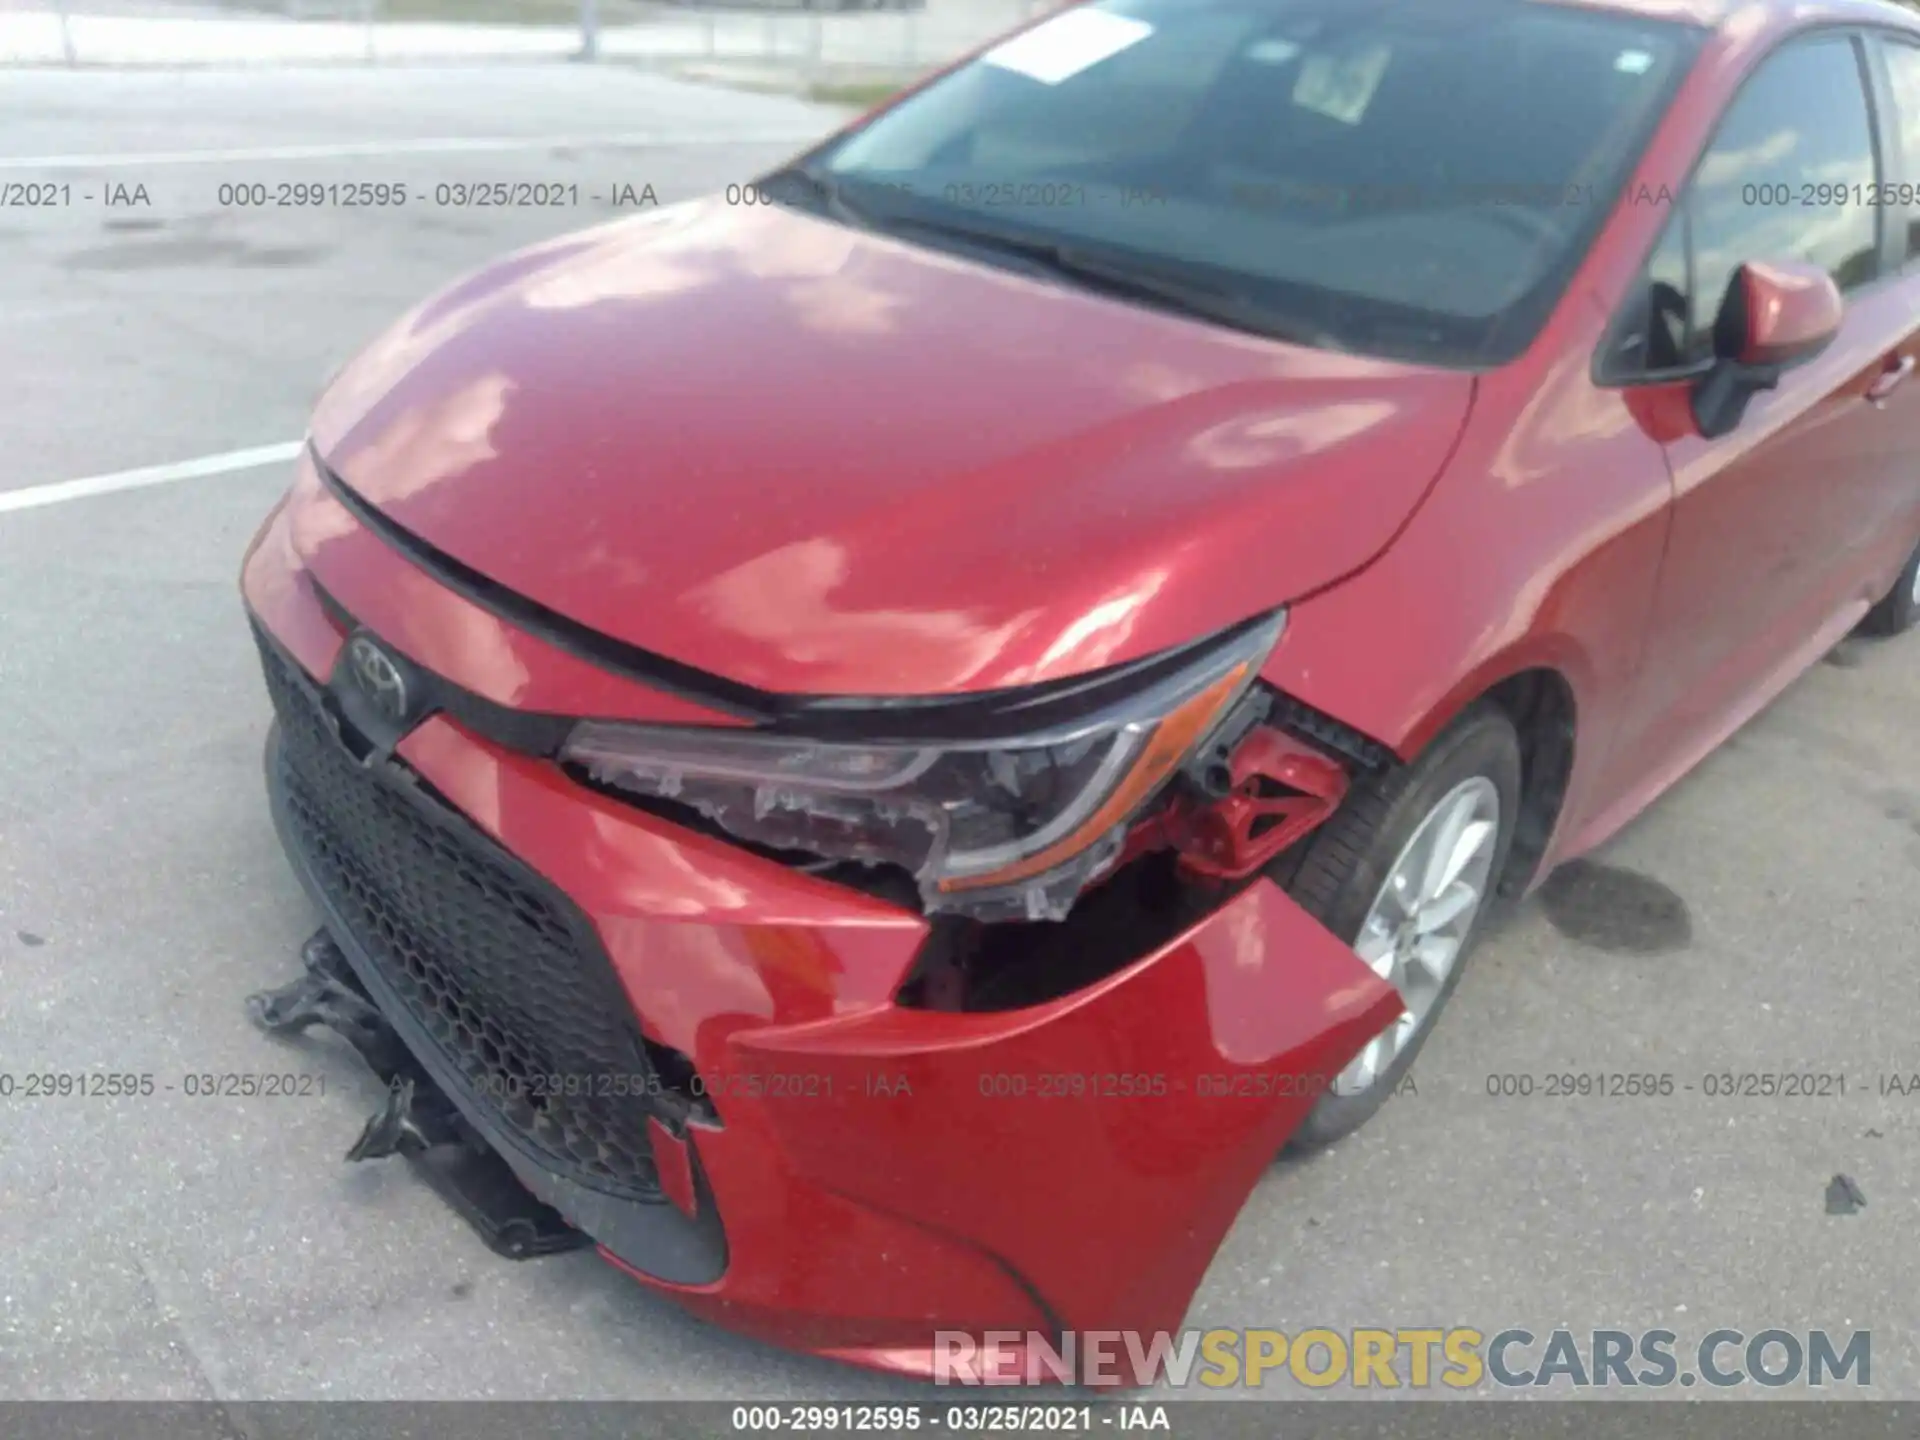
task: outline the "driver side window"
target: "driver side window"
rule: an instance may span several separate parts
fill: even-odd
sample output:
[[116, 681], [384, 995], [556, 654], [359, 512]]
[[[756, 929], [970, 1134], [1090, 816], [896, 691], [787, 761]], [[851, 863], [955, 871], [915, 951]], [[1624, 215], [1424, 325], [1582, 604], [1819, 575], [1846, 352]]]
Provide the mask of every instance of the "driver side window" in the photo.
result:
[[1609, 355], [1610, 372], [1644, 380], [1711, 360], [1713, 323], [1735, 270], [1747, 261], [1797, 259], [1827, 268], [1844, 294], [1878, 276], [1880, 208], [1871, 203], [1877, 175], [1870, 116], [1857, 46], [1843, 35], [1794, 41], [1765, 61], [1744, 85], [1724, 116], [1646, 270], [1631, 314], [1623, 316]]
[[1654, 378], [1689, 367], [1695, 325], [1686, 214], [1680, 209], [1672, 217], [1643, 272], [1635, 298], [1616, 324], [1605, 369], [1625, 384]]

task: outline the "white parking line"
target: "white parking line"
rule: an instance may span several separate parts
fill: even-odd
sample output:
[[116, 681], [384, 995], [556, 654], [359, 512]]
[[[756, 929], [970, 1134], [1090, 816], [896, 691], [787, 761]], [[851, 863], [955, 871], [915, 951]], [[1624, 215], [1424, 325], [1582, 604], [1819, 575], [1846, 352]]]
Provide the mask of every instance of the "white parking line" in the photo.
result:
[[182, 461], [9, 491], [0, 491], [0, 514], [48, 506], [87, 497], [264, 467], [293, 460], [301, 453], [305, 441], [297, 440], [228, 452]]
[[103, 295], [93, 299], [70, 301], [59, 301], [43, 304], [15, 306], [0, 306], [0, 325], [34, 323], [65, 318], [125, 304], [118, 296]]
[[522, 137], [458, 137], [182, 151], [24, 156], [0, 156], [0, 170], [95, 169], [151, 166], [371, 158], [392, 156], [533, 151], [552, 148], [593, 149], [650, 145], [802, 144], [816, 135], [796, 128], [758, 133], [689, 135], [685, 131], [616, 133], [591, 136]]

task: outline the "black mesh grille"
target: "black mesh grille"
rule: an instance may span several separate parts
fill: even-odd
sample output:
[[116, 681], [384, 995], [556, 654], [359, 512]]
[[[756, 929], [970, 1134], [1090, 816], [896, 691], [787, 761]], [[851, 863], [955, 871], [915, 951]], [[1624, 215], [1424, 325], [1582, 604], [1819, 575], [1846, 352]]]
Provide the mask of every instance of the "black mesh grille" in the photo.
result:
[[552, 1167], [593, 1188], [641, 1200], [660, 1198], [647, 1125], [653, 1078], [624, 994], [578, 911], [453, 810], [430, 798], [402, 796], [353, 759], [286, 658], [261, 640], [269, 692], [282, 727], [281, 774], [293, 838], [318, 883], [403, 1002], [468, 1082], [472, 1094], [546, 1155]]

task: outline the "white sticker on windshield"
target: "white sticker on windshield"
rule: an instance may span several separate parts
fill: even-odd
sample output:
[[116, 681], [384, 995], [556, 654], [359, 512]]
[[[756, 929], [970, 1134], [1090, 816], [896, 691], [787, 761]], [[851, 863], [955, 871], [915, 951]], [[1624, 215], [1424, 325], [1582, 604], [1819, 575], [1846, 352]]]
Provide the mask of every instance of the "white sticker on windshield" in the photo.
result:
[[1371, 44], [1343, 53], [1315, 53], [1302, 63], [1292, 96], [1294, 104], [1349, 125], [1360, 123], [1392, 60], [1392, 51], [1385, 44]]
[[1290, 62], [1300, 54], [1301, 46], [1293, 42], [1281, 39], [1264, 39], [1249, 45], [1244, 57], [1251, 62], [1280, 65]]
[[1653, 55], [1647, 51], [1635, 49], [1621, 52], [1615, 62], [1615, 68], [1618, 72], [1633, 75], [1646, 74], [1653, 62]]
[[1139, 42], [1154, 31], [1148, 23], [1095, 9], [1075, 8], [1011, 39], [980, 57], [985, 63], [1021, 74], [1052, 86]]

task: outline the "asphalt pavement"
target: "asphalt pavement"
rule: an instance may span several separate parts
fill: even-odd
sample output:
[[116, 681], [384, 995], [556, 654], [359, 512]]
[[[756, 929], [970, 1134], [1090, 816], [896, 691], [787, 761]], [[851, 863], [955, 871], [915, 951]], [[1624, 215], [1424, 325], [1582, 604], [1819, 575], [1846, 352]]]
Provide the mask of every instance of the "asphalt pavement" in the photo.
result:
[[[920, 1393], [913, 1386], [766, 1349], [697, 1323], [584, 1254], [519, 1265], [499, 1260], [400, 1166], [341, 1161], [379, 1090], [341, 1046], [271, 1043], [247, 1025], [241, 998], [296, 974], [296, 948], [316, 922], [273, 841], [259, 773], [267, 710], [234, 584], [242, 548], [289, 476], [279, 463], [8, 510], [8, 494], [295, 441], [323, 377], [404, 306], [494, 254], [611, 215], [604, 202], [484, 211], [431, 201], [455, 181], [542, 180], [605, 195], [624, 182], [671, 202], [741, 181], [837, 122], [838, 111], [619, 72], [561, 65], [474, 70], [8, 74], [0, 90], [0, 182], [71, 187], [62, 202], [0, 209], [0, 1074], [16, 1086], [0, 1103], [0, 1398], [845, 1398]], [[1850, 641], [1613, 844], [1516, 914], [1476, 959], [1406, 1093], [1362, 1133], [1312, 1161], [1273, 1166], [1230, 1235], [1188, 1317], [1194, 1326], [1572, 1328], [1872, 1330], [1873, 1395], [1920, 1397], [1920, 1287], [1915, 1286], [1920, 1097], [1886, 1092], [1885, 1077], [1920, 1073], [1914, 1018], [1920, 926], [1920, 636], [1884, 645]], [[402, 181], [428, 200], [389, 211], [247, 206], [232, 186]], [[165, 1089], [134, 1097], [24, 1099], [24, 1076], [83, 1072], [152, 1074]], [[188, 1095], [191, 1075], [269, 1071], [317, 1076], [325, 1092], [272, 1100]], [[1666, 1096], [1549, 1096], [1549, 1075], [1670, 1074]], [[1722, 1097], [1713, 1076], [1838, 1075], [1809, 1097]], [[1855, 1181], [1866, 1208], [1830, 1215], [1823, 1197], [1836, 1174]]]

